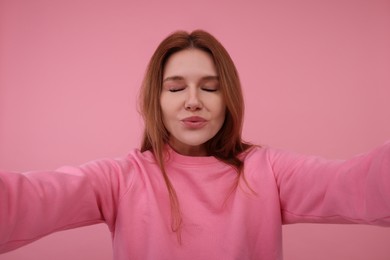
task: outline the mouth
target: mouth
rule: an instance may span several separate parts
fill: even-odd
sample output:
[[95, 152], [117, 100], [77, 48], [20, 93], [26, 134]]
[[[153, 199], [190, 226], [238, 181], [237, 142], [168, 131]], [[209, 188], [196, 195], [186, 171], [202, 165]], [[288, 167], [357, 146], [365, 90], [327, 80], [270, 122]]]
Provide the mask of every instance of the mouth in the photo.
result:
[[192, 116], [182, 119], [181, 121], [184, 125], [186, 127], [192, 129], [198, 129], [203, 127], [207, 124], [207, 120], [201, 117], [197, 116]]

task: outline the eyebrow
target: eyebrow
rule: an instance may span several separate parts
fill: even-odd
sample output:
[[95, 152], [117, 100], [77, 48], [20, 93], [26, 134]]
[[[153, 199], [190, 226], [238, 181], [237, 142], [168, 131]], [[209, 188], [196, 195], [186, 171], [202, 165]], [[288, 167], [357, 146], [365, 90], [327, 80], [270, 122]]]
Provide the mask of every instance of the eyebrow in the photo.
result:
[[[184, 77], [180, 76], [170, 76], [172, 77], [168, 77], [163, 80], [163, 82], [170, 81], [175, 81], [184, 80]], [[211, 76], [206, 76], [202, 77], [200, 81], [215, 80], [219, 80], [219, 77], [218, 76], [214, 76], [210, 75]]]

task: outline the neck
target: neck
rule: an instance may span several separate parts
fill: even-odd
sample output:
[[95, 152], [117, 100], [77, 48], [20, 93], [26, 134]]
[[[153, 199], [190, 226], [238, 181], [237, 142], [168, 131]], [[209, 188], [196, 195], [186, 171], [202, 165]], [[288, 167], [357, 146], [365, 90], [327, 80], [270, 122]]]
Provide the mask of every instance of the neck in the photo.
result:
[[174, 142], [170, 141], [169, 144], [173, 150], [182, 155], [189, 156], [207, 156], [207, 153], [204, 145], [194, 146], [183, 144], [179, 144], [176, 142]]

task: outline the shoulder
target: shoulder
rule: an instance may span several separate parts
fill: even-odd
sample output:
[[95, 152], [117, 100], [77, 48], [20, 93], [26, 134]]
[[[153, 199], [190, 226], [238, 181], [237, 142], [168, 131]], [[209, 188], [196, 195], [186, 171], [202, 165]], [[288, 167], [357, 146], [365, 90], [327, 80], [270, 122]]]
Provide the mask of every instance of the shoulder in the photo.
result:
[[257, 162], [261, 161], [266, 162], [269, 160], [269, 153], [272, 152], [273, 149], [267, 146], [254, 145], [252, 146], [242, 153], [240, 154], [240, 158], [245, 164], [250, 163]]
[[126, 160], [134, 162], [143, 163], [154, 163], [156, 162], [154, 154], [150, 151], [143, 151], [143, 153], [140, 149], [136, 148], [131, 150], [130, 150], [126, 156], [123, 158]]
[[134, 176], [138, 174], [142, 169], [149, 168], [147, 165], [152, 165], [154, 162], [154, 157], [152, 153], [148, 152], [142, 152], [138, 149], [132, 149], [126, 154], [119, 157], [107, 158], [102, 158], [93, 160], [85, 163], [77, 167], [69, 166], [65, 166], [58, 169], [58, 171], [67, 172], [71, 172], [75, 174], [85, 175], [92, 179], [101, 178], [106, 180], [110, 180], [119, 179], [118, 181], [123, 182], [131, 182]]
[[244, 164], [245, 171], [253, 171], [265, 173], [266, 172], [274, 174], [279, 171], [293, 167], [303, 162], [309, 158], [307, 156], [290, 151], [271, 147], [267, 146], [253, 146], [241, 155], [243, 160]]
[[310, 158], [316, 156], [310, 156], [287, 150], [273, 147], [265, 146], [253, 146], [242, 154], [242, 158], [245, 163], [260, 162], [269, 164], [272, 166], [276, 164], [289, 164]]

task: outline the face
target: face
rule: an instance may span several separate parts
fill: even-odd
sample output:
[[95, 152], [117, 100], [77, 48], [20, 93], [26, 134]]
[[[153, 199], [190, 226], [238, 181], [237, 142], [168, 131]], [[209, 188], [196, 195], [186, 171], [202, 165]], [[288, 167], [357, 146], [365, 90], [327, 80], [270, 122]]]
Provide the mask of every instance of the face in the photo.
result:
[[172, 148], [178, 152], [185, 155], [198, 156], [206, 155], [205, 144], [210, 139], [215, 136], [220, 129], [224, 121], [225, 115], [225, 103], [223, 99], [217, 74], [214, 62], [209, 54], [203, 51], [196, 49], [187, 49], [173, 54], [168, 60], [165, 66], [163, 76], [163, 83], [160, 101], [163, 117], [164, 124], [170, 135], [169, 139], [169, 143]]

